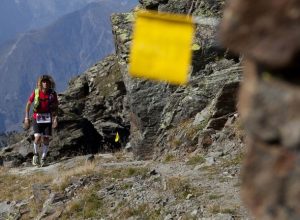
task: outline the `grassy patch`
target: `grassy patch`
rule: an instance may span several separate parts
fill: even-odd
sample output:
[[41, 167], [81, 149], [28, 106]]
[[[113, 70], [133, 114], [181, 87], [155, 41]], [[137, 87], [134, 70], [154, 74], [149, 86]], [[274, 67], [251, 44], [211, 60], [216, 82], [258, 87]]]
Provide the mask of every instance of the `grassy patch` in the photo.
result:
[[230, 214], [234, 216], [237, 215], [237, 210], [234, 208], [223, 208], [219, 205], [215, 205], [217, 204], [213, 205], [210, 207], [209, 208], [210, 213], [215, 214], [221, 213], [226, 214]]
[[87, 189], [85, 189], [80, 193], [80, 197], [70, 202], [67, 206], [61, 218], [65, 220], [70, 219], [84, 219], [100, 217], [105, 214], [106, 214], [104, 207], [104, 203], [102, 199], [98, 197], [97, 192], [98, 187], [93, 186]]
[[133, 187], [133, 183], [125, 183], [121, 185], [120, 188], [121, 190], [125, 190], [130, 189]]
[[105, 170], [103, 171], [103, 175], [117, 179], [122, 179], [131, 177], [136, 176], [140, 176], [145, 179], [149, 171], [148, 168], [140, 167], [130, 167], [128, 168], [119, 168], [111, 170]]
[[133, 216], [140, 216], [145, 215], [146, 210], [150, 208], [148, 206], [147, 204], [143, 204], [141, 205], [137, 206], [139, 207], [133, 208], [129, 207], [124, 210], [123, 210], [122, 214], [125, 219], [126, 219]]
[[220, 205], [219, 205], [213, 204], [215, 205], [210, 206], [208, 210], [209, 210], [210, 213], [215, 214], [221, 213], [221, 209]]
[[233, 126], [233, 131], [235, 135], [238, 139], [243, 140], [245, 136], [245, 132], [241, 121], [239, 117], [234, 123]]
[[32, 194], [32, 185], [35, 184], [45, 184], [51, 182], [53, 179], [53, 177], [46, 175], [42, 173], [38, 173], [29, 177], [24, 175], [17, 175], [9, 174], [7, 169], [1, 168], [0, 171], [0, 201], [4, 201], [21, 200], [29, 198]]
[[123, 204], [123, 207], [121, 207], [121, 215], [117, 217], [119, 218], [117, 219], [127, 219], [131, 217], [138, 217], [138, 219], [142, 219], [153, 220], [160, 219], [161, 215], [160, 212], [161, 212], [160, 208], [159, 210], [155, 210], [148, 205], [150, 204], [142, 204], [136, 207], [128, 207], [128, 204]]
[[221, 212], [227, 214], [229, 214], [233, 216], [237, 215], [237, 210], [233, 208], [224, 208], [226, 209], [222, 209]]
[[65, 188], [70, 185], [72, 178], [85, 175], [85, 176], [90, 175], [96, 174], [95, 165], [95, 163], [85, 163], [73, 169], [67, 170], [61, 170], [55, 179], [54, 188], [55, 190], [60, 191], [64, 191]]
[[208, 176], [210, 175], [214, 175], [214, 176], [218, 174], [222, 171], [222, 169], [215, 165], [211, 165], [213, 166], [205, 166], [201, 168], [201, 170], [206, 171]]
[[244, 154], [240, 153], [242, 154], [235, 155], [235, 157], [230, 159], [225, 160], [225, 158], [222, 162], [222, 165], [220, 166], [225, 167], [229, 167], [241, 165], [242, 162], [244, 157]]
[[193, 215], [186, 213], [188, 214], [184, 214], [181, 219], [184, 220], [195, 220], [200, 219], [195, 216], [191, 216]]
[[189, 180], [183, 178], [177, 177], [172, 177], [167, 180], [167, 189], [171, 190], [175, 197], [178, 199], [183, 200], [181, 199], [186, 199], [187, 195], [191, 194], [194, 196], [200, 196], [205, 191], [201, 188], [192, 186]]
[[118, 151], [114, 153], [114, 157], [115, 157], [117, 161], [124, 161], [125, 160], [125, 156], [124, 152], [120, 151]]
[[201, 155], [198, 155], [194, 156], [190, 158], [189, 159], [186, 164], [188, 165], [192, 165], [195, 166], [201, 164], [205, 162], [205, 158]]
[[174, 161], [175, 161], [176, 157], [172, 154], [169, 154], [165, 155], [165, 156], [163, 160], [164, 163], [168, 163]]
[[178, 147], [182, 144], [182, 140], [176, 139], [177, 138], [173, 139], [170, 143], [171, 147], [174, 148]]
[[215, 200], [223, 197], [223, 195], [211, 194], [211, 196], [210, 194], [208, 198], [211, 200]]

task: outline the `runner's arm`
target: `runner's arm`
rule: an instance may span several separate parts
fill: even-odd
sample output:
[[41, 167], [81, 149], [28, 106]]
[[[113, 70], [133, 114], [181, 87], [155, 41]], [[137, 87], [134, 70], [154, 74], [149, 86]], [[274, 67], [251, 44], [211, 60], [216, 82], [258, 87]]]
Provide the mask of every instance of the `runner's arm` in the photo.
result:
[[29, 119], [29, 115], [31, 104], [33, 103], [35, 94], [33, 91], [32, 94], [30, 96], [26, 105], [25, 112], [25, 120], [28, 119]]
[[29, 115], [30, 109], [32, 103], [29, 101], [28, 101], [26, 105], [25, 112], [25, 120], [29, 119]]

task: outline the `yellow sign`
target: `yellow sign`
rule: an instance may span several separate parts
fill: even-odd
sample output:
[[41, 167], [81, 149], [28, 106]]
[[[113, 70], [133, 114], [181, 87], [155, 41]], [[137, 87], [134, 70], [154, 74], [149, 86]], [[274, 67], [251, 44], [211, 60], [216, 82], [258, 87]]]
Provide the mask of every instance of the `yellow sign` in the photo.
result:
[[115, 138], [115, 142], [119, 142], [120, 138], [120, 137], [117, 131]]
[[132, 77], [141, 77], [150, 79], [166, 81], [173, 84], [186, 84], [188, 80], [188, 75], [191, 59], [191, 49], [194, 32], [194, 25], [191, 17], [183, 15], [142, 11], [137, 13], [134, 29], [130, 57], [129, 72]]

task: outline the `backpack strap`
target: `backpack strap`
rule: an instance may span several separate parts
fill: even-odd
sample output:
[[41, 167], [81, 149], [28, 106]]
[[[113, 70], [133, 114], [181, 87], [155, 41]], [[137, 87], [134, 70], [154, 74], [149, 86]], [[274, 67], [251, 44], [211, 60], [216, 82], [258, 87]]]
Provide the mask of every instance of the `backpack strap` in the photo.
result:
[[38, 107], [39, 107], [40, 102], [39, 99], [39, 90], [37, 87], [34, 91], [35, 94], [34, 101], [33, 111], [36, 112]]

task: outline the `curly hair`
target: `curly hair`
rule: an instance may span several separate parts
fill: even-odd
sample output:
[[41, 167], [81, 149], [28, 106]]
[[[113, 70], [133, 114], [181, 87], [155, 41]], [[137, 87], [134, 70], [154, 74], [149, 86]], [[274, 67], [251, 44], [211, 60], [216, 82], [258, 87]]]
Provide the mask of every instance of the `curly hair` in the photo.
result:
[[49, 81], [50, 85], [50, 89], [55, 89], [55, 83], [53, 79], [50, 75], [45, 74], [40, 76], [39, 77], [37, 83], [37, 89], [38, 87], [41, 91], [42, 87], [42, 81], [46, 80]]

